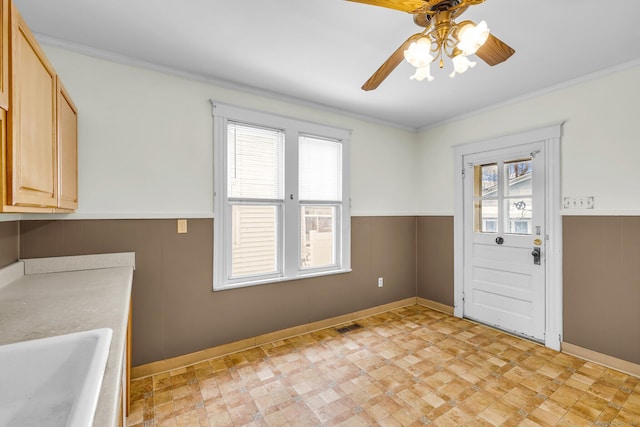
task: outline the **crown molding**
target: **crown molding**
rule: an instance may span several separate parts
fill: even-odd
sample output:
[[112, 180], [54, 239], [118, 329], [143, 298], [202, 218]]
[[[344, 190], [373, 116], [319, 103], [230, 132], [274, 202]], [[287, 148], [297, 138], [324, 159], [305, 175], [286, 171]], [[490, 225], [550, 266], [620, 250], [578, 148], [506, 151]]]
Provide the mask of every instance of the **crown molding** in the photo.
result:
[[362, 121], [394, 128], [401, 130], [415, 133], [417, 129], [395, 123], [337, 108], [296, 97], [286, 95], [256, 87], [210, 76], [185, 71], [177, 68], [160, 65], [129, 56], [120, 54], [57, 38], [41, 33], [35, 32], [34, 35], [40, 44], [60, 48], [91, 57], [125, 65], [141, 68], [181, 78], [250, 94], [278, 101], [290, 103], [305, 107], [312, 108]]
[[422, 132], [472, 117], [483, 113], [492, 111], [506, 107], [564, 89], [601, 78], [623, 71], [640, 66], [640, 59], [623, 63], [615, 66], [606, 68], [592, 73], [532, 92], [498, 103], [463, 114], [447, 119], [416, 129], [416, 132]]

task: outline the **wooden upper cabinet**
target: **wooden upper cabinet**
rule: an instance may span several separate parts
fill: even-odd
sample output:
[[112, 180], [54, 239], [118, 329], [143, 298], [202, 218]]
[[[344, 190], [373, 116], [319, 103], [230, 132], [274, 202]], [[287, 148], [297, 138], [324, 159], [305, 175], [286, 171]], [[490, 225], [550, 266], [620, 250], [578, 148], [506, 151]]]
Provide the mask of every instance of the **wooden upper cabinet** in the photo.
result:
[[55, 71], [16, 8], [11, 6], [11, 80], [7, 148], [7, 183], [8, 197], [7, 204], [16, 206], [37, 207], [58, 207], [58, 166], [56, 120], [57, 96], [57, 79]]
[[0, 108], [8, 111], [9, 97], [9, 31], [10, 25], [9, 8], [10, 0], [0, 0]]
[[58, 208], [75, 210], [78, 205], [78, 197], [77, 134], [77, 109], [59, 79], [57, 80], [57, 114], [58, 166], [59, 181], [58, 189], [59, 193], [58, 198]]

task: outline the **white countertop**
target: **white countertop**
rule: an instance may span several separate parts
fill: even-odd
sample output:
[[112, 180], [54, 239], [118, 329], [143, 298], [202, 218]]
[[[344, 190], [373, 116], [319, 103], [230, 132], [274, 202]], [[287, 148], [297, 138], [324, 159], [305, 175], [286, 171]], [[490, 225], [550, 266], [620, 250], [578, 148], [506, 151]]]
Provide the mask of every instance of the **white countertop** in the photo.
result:
[[[113, 335], [101, 391], [94, 419], [94, 427], [118, 427], [120, 408], [120, 387], [122, 370], [125, 363], [124, 352], [134, 266], [117, 266], [106, 268], [97, 268], [94, 262], [90, 267], [95, 269], [22, 275], [6, 284], [0, 284], [0, 345], [105, 327], [113, 329]], [[62, 257], [61, 261], [72, 259], [75, 266], [79, 257]], [[11, 265], [14, 270], [20, 265]]]

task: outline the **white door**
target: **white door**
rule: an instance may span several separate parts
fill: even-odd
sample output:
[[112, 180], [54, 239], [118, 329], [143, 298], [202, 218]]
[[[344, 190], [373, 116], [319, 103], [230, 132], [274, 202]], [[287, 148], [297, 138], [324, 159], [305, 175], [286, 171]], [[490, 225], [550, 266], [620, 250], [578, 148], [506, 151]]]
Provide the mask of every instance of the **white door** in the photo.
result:
[[520, 335], [544, 342], [545, 326], [545, 173], [543, 141], [519, 146], [468, 155], [464, 155], [464, 227], [464, 255], [463, 308], [465, 317]]

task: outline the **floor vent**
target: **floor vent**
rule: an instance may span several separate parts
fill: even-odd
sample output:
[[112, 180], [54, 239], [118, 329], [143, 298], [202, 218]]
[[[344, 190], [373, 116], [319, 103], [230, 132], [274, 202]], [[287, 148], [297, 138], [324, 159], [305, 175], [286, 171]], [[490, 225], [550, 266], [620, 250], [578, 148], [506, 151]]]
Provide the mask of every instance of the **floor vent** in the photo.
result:
[[353, 323], [353, 324], [345, 326], [340, 328], [336, 328], [336, 331], [340, 333], [341, 334], [347, 333], [347, 332], [355, 330], [362, 328], [362, 325], [361, 325], [357, 323]]

